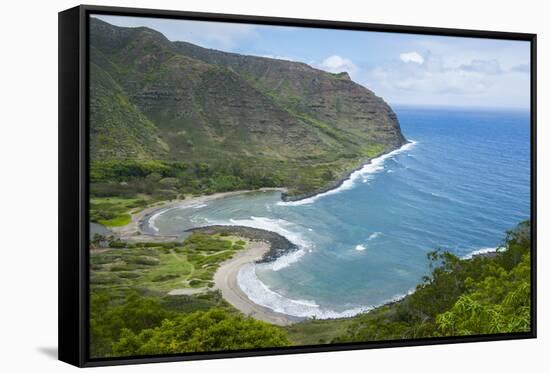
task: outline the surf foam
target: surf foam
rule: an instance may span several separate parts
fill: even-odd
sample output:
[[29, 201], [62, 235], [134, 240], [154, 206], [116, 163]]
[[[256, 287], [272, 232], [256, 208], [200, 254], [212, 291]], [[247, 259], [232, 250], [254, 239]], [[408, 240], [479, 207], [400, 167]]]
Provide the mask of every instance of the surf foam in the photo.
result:
[[279, 257], [273, 261], [265, 264], [270, 266], [272, 271], [278, 271], [300, 260], [306, 253], [311, 252], [314, 247], [314, 245], [301, 234], [291, 229], [296, 225], [283, 219], [274, 219], [263, 217], [258, 217], [252, 216], [248, 219], [231, 219], [227, 222], [210, 221], [209, 224], [220, 225], [224, 225], [228, 226], [235, 225], [250, 227], [270, 231], [279, 234], [287, 239], [292, 243], [298, 247], [298, 250], [293, 251]]
[[179, 207], [173, 207], [171, 208], [165, 209], [158, 211], [153, 215], [149, 218], [148, 223], [149, 227], [155, 231], [155, 232], [159, 232], [159, 230], [155, 223], [156, 223], [156, 220], [162, 215], [167, 212], [175, 209]]
[[487, 248], [483, 248], [475, 250], [461, 257], [461, 259], [466, 259], [464, 260], [472, 259], [474, 256], [482, 254], [490, 253], [494, 253], [498, 251], [499, 249], [499, 247], [489, 247]]
[[322, 308], [314, 300], [294, 299], [288, 298], [272, 290], [263, 283], [256, 275], [256, 266], [262, 266], [266, 264], [256, 265], [251, 263], [242, 267], [237, 275], [237, 283], [240, 288], [252, 302], [277, 312], [292, 316], [301, 317], [315, 317], [321, 319], [348, 317], [370, 310], [373, 307], [358, 307], [340, 312]]
[[343, 311], [337, 311], [324, 308], [319, 305], [313, 300], [295, 299], [286, 297], [272, 290], [259, 279], [256, 273], [256, 267], [267, 265], [265, 263], [259, 264], [249, 263], [241, 268], [237, 276], [237, 283], [239, 287], [251, 301], [270, 310], [292, 316], [309, 318], [314, 317], [318, 319], [327, 319], [352, 317], [358, 314], [368, 312], [384, 304], [400, 301], [407, 296], [415, 292], [414, 288], [403, 294], [397, 295], [379, 304], [372, 306], [363, 306], [353, 307]]
[[159, 232], [159, 230], [155, 223], [158, 218], [162, 215], [170, 211], [177, 209], [187, 209], [191, 208], [196, 209], [200, 209], [208, 206], [208, 204], [200, 202], [189, 203], [183, 202], [181, 204], [168, 208], [159, 210], [148, 219], [148, 226], [156, 232]]
[[368, 175], [376, 173], [384, 169], [384, 163], [387, 159], [410, 149], [418, 143], [415, 141], [410, 141], [410, 142], [393, 151], [373, 159], [368, 163], [359, 169], [351, 173], [348, 178], [343, 181], [338, 187], [310, 197], [296, 201], [279, 201], [276, 205], [285, 206], [296, 206], [305, 205], [313, 203], [320, 198], [330, 195], [336, 194], [349, 189], [353, 188], [358, 180], [361, 179], [365, 182], [368, 181]]
[[368, 238], [369, 241], [373, 240], [382, 235], [382, 232], [375, 232], [371, 234], [370, 234]]

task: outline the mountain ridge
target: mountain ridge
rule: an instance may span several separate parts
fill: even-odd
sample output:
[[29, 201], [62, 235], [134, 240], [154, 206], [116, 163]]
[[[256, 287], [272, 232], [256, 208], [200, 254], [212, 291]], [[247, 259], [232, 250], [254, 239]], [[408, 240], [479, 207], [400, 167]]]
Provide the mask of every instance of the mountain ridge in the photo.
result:
[[[244, 55], [204, 48], [184, 41], [171, 42], [159, 32], [145, 27], [129, 28], [114, 26], [93, 17], [90, 23], [91, 95], [91, 134], [104, 141], [91, 141], [91, 162], [132, 159], [217, 163], [230, 162], [260, 169], [261, 174], [277, 173], [277, 179], [291, 189], [291, 194], [309, 192], [338, 179], [370, 158], [397, 148], [405, 143], [397, 117], [390, 106], [368, 89], [352, 81], [346, 72], [335, 74], [316, 69], [304, 63]], [[301, 185], [293, 185], [298, 178]]]

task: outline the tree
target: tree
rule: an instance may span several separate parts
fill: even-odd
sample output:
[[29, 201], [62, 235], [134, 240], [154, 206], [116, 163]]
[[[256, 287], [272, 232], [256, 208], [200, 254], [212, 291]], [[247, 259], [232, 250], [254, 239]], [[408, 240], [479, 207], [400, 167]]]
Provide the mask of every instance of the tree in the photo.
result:
[[165, 319], [171, 317], [172, 313], [165, 310], [157, 299], [144, 297], [140, 296], [137, 292], [131, 292], [121, 305], [110, 307], [111, 297], [108, 293], [95, 293], [91, 295], [90, 319], [91, 345], [91, 350], [92, 356], [111, 356], [113, 342], [118, 340], [123, 330], [136, 332], [159, 325]]
[[113, 349], [115, 356], [121, 356], [167, 354], [189, 352], [216, 351], [261, 348], [283, 347], [290, 344], [283, 330], [267, 323], [238, 315], [232, 314], [220, 309], [212, 309], [206, 312], [198, 312], [164, 320], [159, 327], [143, 330], [137, 333], [129, 329], [124, 330], [119, 341], [114, 344]]
[[529, 331], [531, 327], [531, 311], [530, 222], [523, 222], [515, 229], [508, 232], [503, 245], [494, 256], [477, 256], [468, 260], [461, 259], [447, 252], [436, 250], [428, 254], [431, 272], [417, 288], [415, 292], [399, 302], [381, 307], [369, 313], [357, 316], [345, 335], [337, 338], [336, 342], [348, 342], [449, 336], [523, 332]]
[[436, 322], [440, 331], [445, 335], [469, 335], [521, 332], [530, 331], [530, 310], [531, 306], [530, 279], [530, 257], [527, 253], [520, 264], [508, 272], [502, 268], [495, 276], [486, 277], [482, 282], [471, 282], [467, 294], [462, 295], [450, 310], [437, 316]]

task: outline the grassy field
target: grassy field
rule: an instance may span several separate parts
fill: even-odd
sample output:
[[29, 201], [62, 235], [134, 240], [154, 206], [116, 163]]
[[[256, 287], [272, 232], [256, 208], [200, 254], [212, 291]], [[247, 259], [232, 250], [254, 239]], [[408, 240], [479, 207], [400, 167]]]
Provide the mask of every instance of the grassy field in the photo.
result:
[[[214, 274], [220, 263], [232, 257], [236, 252], [244, 249], [248, 243], [237, 237], [194, 233], [183, 242], [147, 243], [132, 243], [116, 241], [116, 248], [103, 248], [90, 252], [90, 322], [92, 338], [91, 347], [93, 356], [110, 356], [113, 352], [113, 344], [118, 341], [125, 329], [138, 331], [146, 327], [158, 326], [162, 320], [214, 309], [221, 310], [229, 315], [240, 316], [239, 312], [227, 303], [222, 297], [219, 291], [212, 290]], [[197, 291], [193, 294], [169, 295], [175, 289]], [[116, 200], [120, 205], [122, 200]]]
[[[209, 310], [215, 307], [224, 309], [231, 314], [239, 312], [225, 302], [218, 291], [212, 291], [214, 273], [222, 262], [231, 258], [236, 252], [245, 248], [247, 243], [239, 237], [194, 233], [183, 242], [133, 244], [128, 242], [126, 247], [96, 252], [90, 256], [91, 276], [90, 280], [92, 299], [100, 299], [106, 309], [120, 307], [127, 301], [127, 297], [137, 291], [140, 295], [157, 300], [162, 309], [178, 314]], [[284, 328], [292, 345], [312, 345], [330, 343], [348, 332], [353, 323], [353, 319], [336, 319], [334, 320], [310, 320], [292, 325]], [[200, 293], [189, 295], [168, 295], [174, 289], [199, 289]]]
[[212, 278], [220, 263], [230, 258], [238, 251], [244, 248], [245, 242], [235, 237], [222, 237], [218, 235], [213, 236], [194, 233], [185, 242], [163, 243], [129, 244], [124, 248], [119, 248], [92, 254], [90, 258], [92, 292], [98, 290], [106, 290], [122, 292], [132, 288], [161, 295], [165, 294], [174, 289], [212, 287], [213, 283]]
[[108, 227], [114, 227], [123, 226], [131, 222], [131, 213], [135, 213], [138, 212], [147, 206], [150, 201], [146, 198], [131, 198], [109, 197], [90, 198], [90, 220], [101, 224]]

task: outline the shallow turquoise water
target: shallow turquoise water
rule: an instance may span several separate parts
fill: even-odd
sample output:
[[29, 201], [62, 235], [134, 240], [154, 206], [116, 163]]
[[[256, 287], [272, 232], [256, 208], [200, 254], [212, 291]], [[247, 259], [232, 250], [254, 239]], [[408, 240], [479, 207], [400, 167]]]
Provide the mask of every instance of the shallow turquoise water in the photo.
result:
[[415, 287], [428, 271], [426, 253], [436, 248], [445, 248], [463, 257], [473, 251], [496, 247], [501, 243], [505, 232], [530, 216], [529, 112], [516, 111], [451, 110], [401, 107], [396, 110], [405, 136], [415, 142], [366, 167], [338, 190], [298, 203], [281, 203], [278, 192], [249, 193], [183, 209], [175, 208], [156, 216], [151, 223], [162, 234], [179, 234], [189, 227], [213, 224], [236, 224], [268, 229], [282, 234], [301, 247], [299, 251], [283, 257], [272, 263], [244, 267], [238, 276], [239, 284], [252, 300], [277, 311], [299, 316], [333, 317], [351, 315], [403, 295]]

